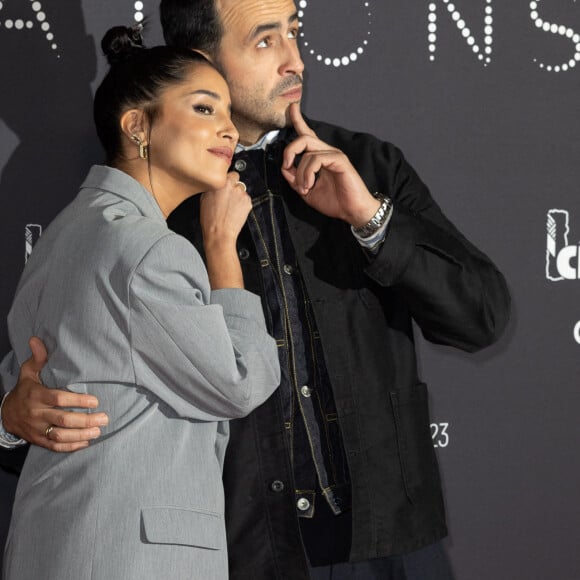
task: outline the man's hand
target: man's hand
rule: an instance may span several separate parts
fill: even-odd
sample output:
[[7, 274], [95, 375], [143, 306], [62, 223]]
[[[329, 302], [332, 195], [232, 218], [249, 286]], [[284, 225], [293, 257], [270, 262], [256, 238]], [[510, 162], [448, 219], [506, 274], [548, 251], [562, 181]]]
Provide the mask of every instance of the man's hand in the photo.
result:
[[[290, 119], [299, 136], [285, 148], [283, 162], [282, 173], [293, 189], [298, 192], [311, 207], [328, 216], [342, 219], [354, 227], [359, 227], [367, 223], [379, 209], [381, 202], [373, 197], [345, 154], [341, 151], [321, 141], [303, 119], [298, 104], [294, 103], [289, 108]], [[294, 165], [297, 156], [301, 156], [298, 166]]]
[[[40, 338], [32, 337], [29, 342], [32, 355], [21, 367], [18, 382], [12, 391], [6, 396], [2, 410], [2, 422], [6, 431], [31, 443], [55, 451], [64, 452], [73, 451], [87, 447], [90, 440], [97, 438], [100, 434], [99, 426], [104, 426], [109, 422], [105, 413], [88, 413], [64, 411], [61, 407], [70, 407], [91, 409], [98, 406], [98, 400], [93, 396], [46, 388], [40, 383], [40, 372], [47, 360], [47, 352]], [[52, 426], [52, 428], [46, 437], [47, 429]]]

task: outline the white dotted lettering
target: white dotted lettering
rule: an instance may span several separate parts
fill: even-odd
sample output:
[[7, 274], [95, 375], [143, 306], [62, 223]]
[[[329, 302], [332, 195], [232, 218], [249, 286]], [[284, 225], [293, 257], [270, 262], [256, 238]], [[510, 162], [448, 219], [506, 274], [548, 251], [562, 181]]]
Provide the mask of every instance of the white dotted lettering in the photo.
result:
[[536, 27], [550, 33], [570, 39], [575, 44], [574, 48], [575, 52], [572, 58], [568, 62], [557, 65], [548, 65], [534, 58], [533, 61], [538, 64], [539, 68], [551, 72], [555, 72], [566, 71], [575, 66], [576, 61], [580, 60], [580, 35], [570, 28], [563, 25], [548, 22], [539, 17], [537, 9], [541, 0], [536, 0], [529, 3], [530, 11], [530, 17]]
[[[484, 31], [485, 57], [476, 41], [471, 29], [467, 25], [456, 5], [448, 0], [439, 0], [444, 3], [452, 19], [455, 23], [462, 36], [480, 61], [484, 61], [484, 66], [486, 66], [491, 62], [491, 58], [493, 41], [493, 13], [492, 0], [486, 0], [484, 23]], [[437, 4], [433, 2], [429, 4], [428, 23], [428, 49], [430, 53], [429, 60], [434, 62], [437, 42]]]
[[[317, 62], [322, 62], [327, 66], [335, 66], [333, 67], [347, 66], [357, 60], [359, 55], [362, 55], [364, 51], [363, 46], [368, 46], [368, 40], [364, 40], [356, 49], [348, 54], [338, 57], [332, 57], [324, 56], [315, 49], [311, 47], [310, 54], [316, 57]], [[367, 37], [371, 35], [370, 27], [372, 23], [373, 15], [371, 10], [366, 10], [367, 26]], [[308, 7], [308, 0], [301, 0], [298, 3], [299, 8], [303, 11]], [[301, 32], [300, 35], [304, 46], [309, 46], [308, 42], [307, 35], [305, 32]], [[370, 2], [366, 1], [362, 3], [363, 8], [368, 9], [370, 5]]]

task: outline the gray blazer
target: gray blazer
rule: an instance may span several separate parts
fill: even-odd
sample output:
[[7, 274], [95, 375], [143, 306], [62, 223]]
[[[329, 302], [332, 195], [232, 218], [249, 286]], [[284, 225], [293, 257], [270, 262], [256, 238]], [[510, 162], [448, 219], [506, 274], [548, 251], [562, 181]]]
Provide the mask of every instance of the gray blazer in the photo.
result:
[[40, 336], [49, 348], [49, 361], [42, 374], [44, 384], [53, 387], [66, 385], [75, 392], [95, 394], [111, 420], [103, 435], [86, 449], [72, 454], [59, 454], [32, 446], [19, 482], [5, 555], [4, 580], [109, 580], [178, 579], [223, 580], [227, 578], [227, 555], [223, 513], [222, 462], [228, 438], [228, 419], [243, 416], [262, 403], [275, 389], [280, 379], [276, 343], [267, 333], [259, 297], [241, 289], [210, 290], [206, 269], [198, 253], [188, 241], [170, 231], [152, 195], [126, 174], [110, 167], [94, 166], [75, 200], [55, 219], [36, 246], [22, 276], [9, 317], [9, 330], [16, 366], [29, 356], [27, 341], [32, 334]]

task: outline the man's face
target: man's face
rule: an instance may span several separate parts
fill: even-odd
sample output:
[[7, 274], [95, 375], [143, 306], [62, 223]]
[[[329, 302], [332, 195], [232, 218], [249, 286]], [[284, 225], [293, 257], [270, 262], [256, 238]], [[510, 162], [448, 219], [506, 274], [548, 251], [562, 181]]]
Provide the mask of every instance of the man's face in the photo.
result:
[[240, 141], [245, 144], [253, 144], [268, 131], [286, 126], [288, 122], [287, 110], [291, 102], [300, 102], [302, 94], [302, 74], [304, 66], [299, 53], [297, 42], [299, 28], [296, 8], [292, 0], [216, 0], [216, 5], [223, 27], [224, 33], [217, 53], [214, 60], [229, 83], [233, 110], [232, 117], [240, 134]]

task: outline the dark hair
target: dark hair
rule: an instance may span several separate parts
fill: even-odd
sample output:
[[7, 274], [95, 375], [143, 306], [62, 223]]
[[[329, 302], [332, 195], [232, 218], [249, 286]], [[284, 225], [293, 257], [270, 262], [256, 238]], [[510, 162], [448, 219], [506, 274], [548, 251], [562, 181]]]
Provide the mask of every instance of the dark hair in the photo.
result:
[[164, 38], [168, 46], [201, 50], [213, 57], [216, 53], [223, 35], [223, 27], [216, 6], [215, 0], [162, 0], [160, 4], [160, 15]]
[[210, 62], [200, 54], [191, 50], [158, 46], [150, 48], [144, 48], [141, 33], [142, 25], [131, 27], [118, 26], [110, 29], [103, 38], [101, 46], [110, 66], [109, 71], [96, 91], [93, 112], [97, 133], [107, 155], [107, 163], [112, 164], [118, 159], [121, 152], [122, 134], [119, 122], [123, 113], [132, 108], [140, 108], [144, 109], [151, 124], [157, 112], [157, 100], [163, 90], [184, 81], [192, 66], [201, 64], [212, 66]]

